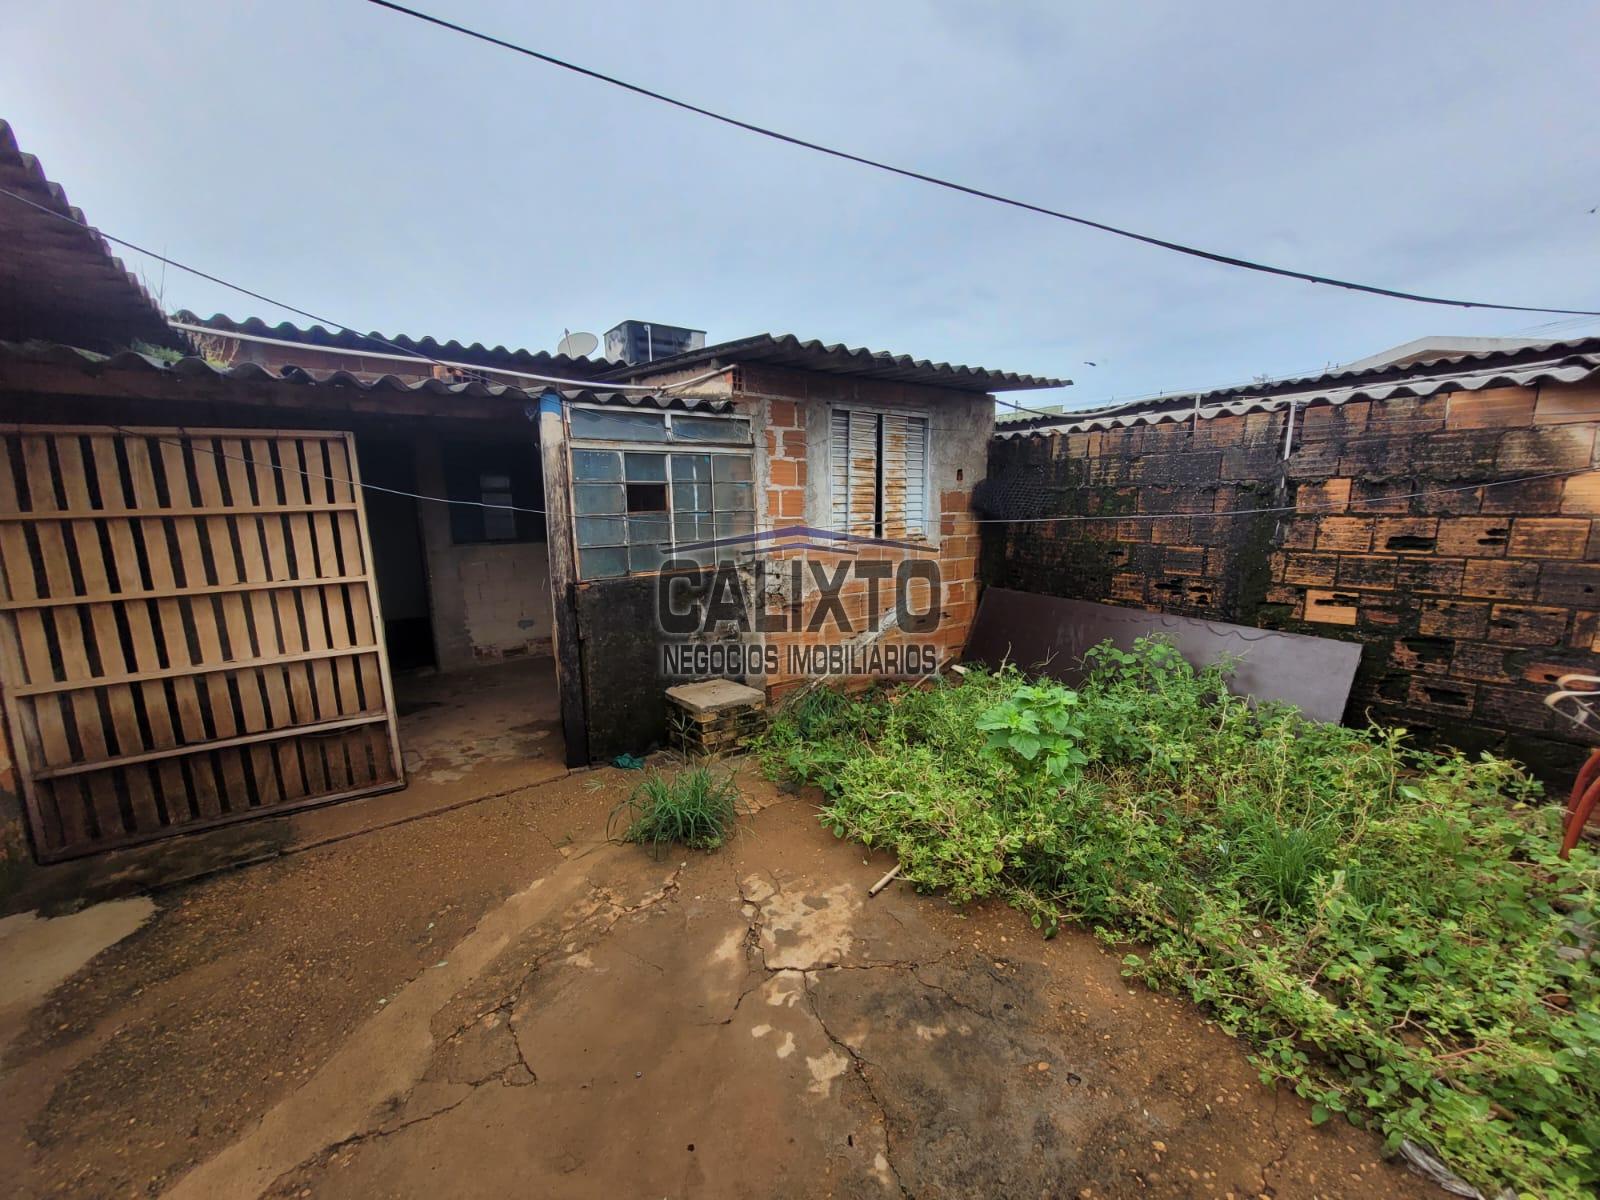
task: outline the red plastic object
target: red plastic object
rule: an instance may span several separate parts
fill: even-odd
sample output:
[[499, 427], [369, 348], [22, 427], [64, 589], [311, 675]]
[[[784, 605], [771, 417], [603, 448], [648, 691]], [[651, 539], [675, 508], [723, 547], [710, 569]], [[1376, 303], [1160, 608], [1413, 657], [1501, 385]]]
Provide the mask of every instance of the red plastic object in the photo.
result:
[[1588, 818], [1600, 800], [1600, 748], [1593, 750], [1578, 775], [1567, 804], [1567, 815], [1560, 855], [1565, 860], [1581, 836]]

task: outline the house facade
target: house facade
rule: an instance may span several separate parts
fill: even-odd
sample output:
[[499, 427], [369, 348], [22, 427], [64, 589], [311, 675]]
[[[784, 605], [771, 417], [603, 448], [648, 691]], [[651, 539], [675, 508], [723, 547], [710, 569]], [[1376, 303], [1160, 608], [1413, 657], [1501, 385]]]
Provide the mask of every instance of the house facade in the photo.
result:
[[[832, 670], [789, 655], [791, 646], [859, 646], [879, 655], [846, 678], [917, 675], [958, 655], [972, 617], [975, 555], [968, 501], [982, 470], [996, 390], [1058, 383], [765, 334], [636, 364], [179, 314], [170, 324], [44, 175], [0, 133], [0, 173], [38, 204], [0, 206], [0, 241], [45, 250], [10, 256], [0, 280], [0, 609], [0, 832], [6, 854], [58, 860], [406, 786], [404, 712], [409, 682], [426, 673], [526, 669], [544, 683], [571, 766], [647, 750], [667, 738], [665, 688], [686, 677], [733, 676], [781, 697]], [[745, 650], [737, 659], [670, 660], [668, 651], [684, 644]], [[927, 659], [885, 661], [885, 647], [915, 641]], [[668, 628], [667, 607], [694, 628]]]
[[[672, 388], [694, 379], [694, 391], [726, 401], [730, 432], [710, 460], [709, 492], [700, 492], [694, 465], [673, 452], [669, 494], [677, 548], [711, 540], [713, 547], [689, 550], [706, 566], [736, 573], [743, 613], [697, 623], [686, 639], [743, 646], [745, 671], [730, 671], [778, 700], [833, 671], [835, 683], [864, 683], [883, 674], [915, 677], [960, 655], [975, 609], [977, 542], [969, 502], [983, 471], [997, 391], [1063, 386], [1065, 382], [927, 361], [767, 333], [607, 373], [610, 381], [649, 382]], [[650, 539], [666, 513], [630, 513], [623, 522], [586, 520], [600, 473], [616, 472], [604, 429], [571, 425], [577, 543], [574, 595], [590, 709], [587, 715], [591, 757], [610, 757], [642, 728], [655, 740], [665, 735], [665, 708], [625, 681], [660, 671], [664, 647], [673, 640], [656, 619], [664, 588], [658, 559], [624, 562], [616, 541], [637, 527]], [[685, 584], [686, 605], [714, 618], [718, 595], [690, 597]], [[897, 651], [915, 646], [924, 670]], [[902, 595], [914, 619], [897, 624]], [[712, 508], [680, 508], [706, 496]]]

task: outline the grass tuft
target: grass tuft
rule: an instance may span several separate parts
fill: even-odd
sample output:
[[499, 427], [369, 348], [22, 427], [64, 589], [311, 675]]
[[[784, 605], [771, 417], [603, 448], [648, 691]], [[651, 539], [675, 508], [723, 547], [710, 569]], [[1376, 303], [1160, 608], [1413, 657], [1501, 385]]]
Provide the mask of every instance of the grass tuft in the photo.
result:
[[626, 824], [620, 836], [625, 841], [649, 845], [658, 855], [664, 847], [676, 843], [694, 849], [713, 850], [723, 845], [739, 816], [740, 793], [731, 777], [704, 764], [683, 768], [671, 776], [653, 767], [631, 795], [614, 809], [608, 822], [608, 834], [619, 821]]

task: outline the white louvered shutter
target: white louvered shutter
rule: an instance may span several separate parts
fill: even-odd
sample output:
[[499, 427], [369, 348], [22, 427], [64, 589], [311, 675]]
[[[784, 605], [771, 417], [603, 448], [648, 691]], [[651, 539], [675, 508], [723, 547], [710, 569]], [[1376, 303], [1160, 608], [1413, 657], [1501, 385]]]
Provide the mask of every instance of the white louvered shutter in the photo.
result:
[[850, 416], [846, 411], [836, 409], [831, 413], [830, 432], [830, 487], [831, 517], [830, 528], [841, 533], [847, 529], [849, 522], [849, 506]]
[[885, 537], [925, 536], [926, 531], [927, 496], [926, 487], [927, 423], [924, 417], [884, 414], [883, 419], [883, 459], [882, 482], [883, 531]]
[[873, 537], [876, 528], [878, 496], [879, 417], [875, 413], [836, 409], [831, 420], [830, 490], [833, 528], [837, 531]]

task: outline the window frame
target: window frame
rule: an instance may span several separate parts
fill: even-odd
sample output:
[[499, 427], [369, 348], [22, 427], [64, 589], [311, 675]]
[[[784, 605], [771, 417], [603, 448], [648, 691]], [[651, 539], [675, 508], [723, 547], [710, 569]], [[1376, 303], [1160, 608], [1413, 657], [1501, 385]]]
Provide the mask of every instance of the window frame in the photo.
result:
[[[828, 489], [826, 510], [831, 529], [834, 519], [834, 420], [836, 415], [844, 415], [848, 429], [851, 416], [858, 414], [869, 415], [877, 420], [880, 439], [882, 435], [882, 420], [886, 415], [923, 422], [923, 444], [920, 468], [922, 479], [923, 510], [920, 530], [908, 529], [899, 536], [909, 540], [936, 542], [932, 488], [934, 423], [932, 411], [867, 405], [836, 404], [829, 407], [827, 428], [825, 477]], [[876, 508], [882, 514], [885, 502], [881, 452], [874, 451], [879, 474], [876, 485]], [[887, 538], [880, 516], [871, 532], [866, 534], [854, 528], [832, 529], [833, 532]], [[849, 526], [848, 501], [846, 497], [846, 525]]]
[[[699, 481], [676, 479], [674, 456], [703, 456], [714, 461], [708, 464], [711, 475], [703, 485], [709, 489], [710, 508], [687, 510], [683, 515], [703, 515], [713, 526], [712, 536], [683, 539], [685, 544], [741, 534], [714, 532], [718, 516], [747, 514], [751, 533], [755, 531], [760, 505], [756, 477], [754, 419], [744, 414], [641, 410], [663, 418], [663, 440], [585, 438], [572, 433], [570, 415], [566, 416], [569, 477], [568, 486], [575, 574], [579, 583], [657, 576], [666, 568], [662, 564], [648, 569], [629, 568], [620, 574], [584, 574], [583, 551], [599, 549], [628, 549], [626, 541], [619, 546], [581, 546], [578, 537], [578, 520], [613, 515], [622, 521], [625, 538], [630, 514], [627, 509], [627, 458], [629, 454], [659, 455], [664, 459], [666, 508], [662, 513], [669, 539], [662, 555], [663, 562], [673, 559], [672, 549], [679, 545], [676, 485], [700, 486]], [[615, 514], [586, 514], [581, 519], [578, 510], [578, 488], [592, 482], [578, 479], [575, 456], [586, 451], [617, 454], [620, 473], [613, 485], [623, 490], [622, 510]], [[748, 480], [723, 481], [743, 484], [751, 489], [749, 509], [718, 509], [715, 498], [716, 457], [743, 460], [747, 465]], [[673, 438], [673, 417], [729, 422], [729, 438], [718, 441]], [[639, 413], [641, 409], [583, 402], [566, 406], [570, 410]], [[726, 560], [719, 551], [703, 552], [697, 560], [708, 564]], [[613, 483], [609, 481], [598, 481], [603, 487]]]
[[[549, 523], [544, 512], [543, 470], [536, 443], [524, 444], [489, 440], [479, 437], [445, 437], [441, 441], [437, 459], [444, 483], [446, 497], [452, 502], [447, 525], [450, 545], [458, 547], [549, 544]], [[500, 520], [511, 519], [514, 533], [509, 537], [489, 537], [490, 515]], [[490, 508], [486, 497], [491, 491], [507, 493], [509, 506]], [[502, 476], [508, 481], [505, 489], [484, 488], [485, 478]], [[474, 532], [463, 528], [471, 518], [478, 525]], [[473, 507], [464, 510], [456, 505], [457, 500]]]
[[[646, 409], [638, 407], [581, 402], [567, 405], [564, 415], [569, 446], [581, 443], [583, 448], [608, 449], [656, 445], [713, 446], [732, 445], [754, 447], [754, 418], [743, 413], [717, 413]], [[608, 414], [626, 413], [664, 417], [665, 438], [660, 442], [625, 439], [596, 439], [574, 434], [571, 428], [570, 411], [601, 411]], [[743, 438], [731, 438], [725, 442], [715, 442], [702, 439], [677, 439], [673, 433], [673, 417], [700, 420], [723, 421], [742, 424], [744, 434]]]

